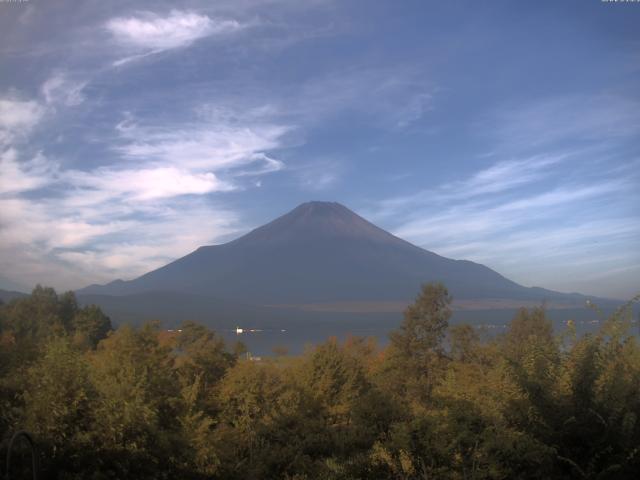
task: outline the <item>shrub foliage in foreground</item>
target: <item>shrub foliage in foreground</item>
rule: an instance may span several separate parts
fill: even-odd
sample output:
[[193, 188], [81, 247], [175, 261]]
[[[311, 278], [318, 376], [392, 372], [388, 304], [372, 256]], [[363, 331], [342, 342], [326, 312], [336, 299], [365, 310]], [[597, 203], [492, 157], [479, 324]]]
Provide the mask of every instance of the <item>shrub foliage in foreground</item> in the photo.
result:
[[277, 479], [498, 479], [502, 478], [627, 479], [640, 472], [640, 345], [631, 331], [630, 305], [613, 314], [597, 333], [578, 338], [571, 326], [557, 338], [542, 308], [520, 310], [503, 336], [483, 341], [471, 326], [448, 327], [451, 300], [444, 285], [430, 283], [424, 287], [385, 349], [378, 348], [371, 339], [330, 340], [297, 357], [278, 356], [258, 362], [241, 359], [239, 347], [229, 348], [212, 330], [187, 321], [179, 333], [169, 334], [153, 322], [137, 328], [125, 326], [113, 331], [108, 318], [96, 307], [79, 308], [73, 294], [57, 295], [52, 289], [37, 287], [29, 297], [0, 306], [0, 449], [5, 450], [10, 433], [23, 427], [34, 433], [42, 449], [42, 465], [48, 478], [75, 479], [164, 478]]

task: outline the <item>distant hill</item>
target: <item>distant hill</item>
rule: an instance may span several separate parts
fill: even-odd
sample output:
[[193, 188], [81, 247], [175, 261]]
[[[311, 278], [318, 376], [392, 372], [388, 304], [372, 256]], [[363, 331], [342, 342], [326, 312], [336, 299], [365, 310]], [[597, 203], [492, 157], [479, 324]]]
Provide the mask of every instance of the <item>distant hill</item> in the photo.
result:
[[28, 294], [20, 292], [14, 291], [4, 290], [0, 289], [0, 300], [4, 303], [6, 303], [16, 298], [22, 298], [28, 296]]
[[[167, 265], [130, 281], [118, 280], [105, 285], [93, 285], [77, 291], [81, 299], [98, 296], [105, 302], [140, 312], [158, 302], [154, 300], [173, 295], [187, 295], [200, 313], [243, 310], [238, 305], [302, 311], [353, 311], [359, 308], [372, 311], [381, 311], [393, 304], [398, 311], [414, 298], [422, 283], [442, 280], [459, 303], [482, 308], [482, 304], [515, 306], [545, 302], [559, 307], [583, 306], [587, 297], [577, 294], [567, 294], [539, 288], [528, 288], [514, 282], [485, 266], [471, 261], [449, 259], [411, 244], [370, 223], [341, 204], [326, 202], [309, 202], [233, 241], [220, 245], [203, 247]], [[107, 301], [107, 297], [127, 297]]]

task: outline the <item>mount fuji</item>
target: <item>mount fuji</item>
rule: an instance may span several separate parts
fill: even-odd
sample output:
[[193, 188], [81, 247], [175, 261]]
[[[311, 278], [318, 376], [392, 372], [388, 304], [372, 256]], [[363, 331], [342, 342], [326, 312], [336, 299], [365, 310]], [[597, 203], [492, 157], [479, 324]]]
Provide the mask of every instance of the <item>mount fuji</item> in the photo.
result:
[[[226, 310], [233, 311], [235, 305], [322, 311], [382, 311], [386, 309], [401, 311], [413, 298], [422, 283], [436, 281], [444, 282], [458, 305], [514, 306], [548, 302], [558, 305], [583, 306], [587, 297], [519, 285], [486, 266], [466, 260], [453, 260], [418, 247], [374, 225], [339, 203], [329, 202], [309, 202], [300, 205], [288, 213], [228, 243], [201, 247], [193, 252], [162, 267], [129, 281], [117, 280], [105, 285], [92, 285], [76, 292], [82, 297], [90, 297], [98, 303], [105, 303], [105, 297], [123, 297], [116, 300], [120, 305], [126, 300], [154, 305], [154, 297], [173, 298], [188, 295], [192, 304], [202, 304], [200, 310], [214, 314], [224, 305]], [[138, 306], [137, 311], [145, 313], [145, 309]]]

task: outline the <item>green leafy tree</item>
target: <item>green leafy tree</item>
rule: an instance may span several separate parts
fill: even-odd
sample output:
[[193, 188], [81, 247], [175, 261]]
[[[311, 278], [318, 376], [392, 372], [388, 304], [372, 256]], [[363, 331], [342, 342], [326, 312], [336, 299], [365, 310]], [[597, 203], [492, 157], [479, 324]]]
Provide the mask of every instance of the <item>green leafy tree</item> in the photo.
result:
[[453, 360], [468, 363], [472, 363], [478, 361], [480, 344], [480, 338], [477, 332], [472, 326], [465, 324], [461, 325], [457, 325], [450, 328], [450, 340], [451, 348], [450, 353]]
[[298, 473], [312, 474], [318, 436], [322, 432], [310, 400], [301, 389], [292, 382], [290, 374], [271, 362], [259, 363], [246, 360], [239, 362], [227, 372], [220, 386], [219, 397], [221, 411], [219, 424], [216, 430], [216, 442], [221, 459], [220, 478], [255, 479], [266, 478], [281, 478]]
[[23, 426], [38, 438], [39, 447], [44, 450], [45, 468], [52, 474], [61, 475], [81, 472], [90, 466], [85, 451], [91, 449], [91, 431], [95, 420], [93, 408], [96, 401], [96, 394], [89, 380], [88, 365], [82, 354], [75, 349], [67, 338], [61, 337], [51, 339], [46, 345], [42, 355], [28, 370], [23, 395], [24, 401]]
[[72, 318], [70, 329], [72, 330], [74, 336], [74, 340], [79, 344], [87, 346], [88, 348], [95, 349], [97, 345], [101, 340], [105, 339], [112, 330], [110, 318], [104, 314], [100, 308], [94, 305], [90, 305], [76, 311]]
[[227, 351], [224, 340], [205, 326], [192, 322], [184, 322], [176, 339], [176, 347], [178, 351], [176, 358], [176, 366], [187, 382], [193, 382], [198, 378], [204, 392], [210, 392], [212, 387], [221, 379], [229, 368], [233, 366], [236, 360], [236, 355]]
[[94, 433], [98, 450], [94, 453], [98, 462], [104, 462], [103, 469], [119, 477], [129, 477], [148, 478], [160, 471], [171, 472], [178, 462], [180, 444], [178, 434], [181, 428], [179, 418], [181, 403], [180, 387], [174, 368], [170, 347], [160, 345], [158, 338], [159, 332], [158, 324], [149, 323], [138, 329], [127, 326], [120, 327], [115, 333], [99, 343], [97, 350], [90, 355], [92, 382], [99, 395], [95, 407], [96, 417]]
[[614, 313], [596, 333], [578, 336], [574, 324], [557, 338], [543, 308], [520, 309], [502, 336], [483, 340], [470, 325], [448, 326], [451, 298], [442, 284], [424, 285], [414, 304], [407, 308], [401, 327], [391, 334], [391, 343], [381, 351], [372, 340], [350, 336], [343, 344], [334, 339], [308, 349], [303, 355], [244, 360], [239, 344], [228, 349], [222, 339], [207, 327], [186, 321], [180, 331], [162, 330], [157, 322], [135, 328], [125, 325], [112, 332], [109, 319], [96, 307], [79, 307], [73, 293], [57, 294], [53, 289], [37, 287], [31, 296], [0, 305], [0, 450], [4, 449], [10, 433], [21, 427], [32, 431], [42, 449], [48, 478], [109, 478], [260, 479], [264, 478], [346, 480], [369, 478], [388, 480], [430, 478], [450, 480], [485, 479], [634, 479], [640, 469], [640, 345], [632, 329], [631, 304]]
[[365, 339], [351, 337], [341, 346], [334, 338], [319, 345], [307, 353], [298, 367], [297, 379], [315, 405], [314, 412], [315, 417], [322, 427], [316, 438], [316, 442], [312, 449], [326, 470], [327, 478], [359, 478], [374, 475], [368, 457], [370, 451], [378, 438], [386, 433], [394, 416], [391, 400], [373, 384], [368, 375], [368, 364], [373, 360], [375, 344]]
[[389, 358], [388, 365], [390, 369], [385, 380], [390, 384], [395, 384], [394, 389], [403, 395], [407, 394], [412, 398], [421, 401], [426, 401], [442, 373], [446, 363], [443, 345], [443, 340], [446, 334], [451, 313], [450, 305], [452, 300], [446, 288], [440, 283], [423, 285], [420, 293], [413, 304], [404, 311], [404, 319], [399, 329], [390, 334], [390, 346], [388, 354]]

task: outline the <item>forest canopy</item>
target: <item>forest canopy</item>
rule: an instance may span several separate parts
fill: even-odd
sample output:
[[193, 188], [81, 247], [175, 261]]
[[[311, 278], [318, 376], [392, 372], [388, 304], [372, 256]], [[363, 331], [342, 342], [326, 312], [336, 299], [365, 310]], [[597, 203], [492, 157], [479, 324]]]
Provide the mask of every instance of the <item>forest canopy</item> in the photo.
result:
[[47, 478], [320, 479], [479, 479], [536, 478], [632, 479], [640, 470], [640, 346], [634, 333], [630, 303], [610, 316], [595, 333], [577, 337], [571, 321], [564, 332], [554, 332], [543, 308], [520, 309], [502, 336], [487, 338], [470, 325], [449, 326], [451, 298], [442, 284], [426, 284], [404, 314], [404, 320], [384, 348], [367, 338], [330, 339], [298, 356], [288, 356], [285, 351], [256, 362], [245, 357], [242, 345], [227, 345], [217, 333], [202, 325], [186, 321], [179, 331], [169, 332], [153, 321], [137, 328], [125, 325], [114, 329], [108, 317], [96, 306], [80, 307], [72, 292], [59, 295], [51, 288], [36, 287], [30, 296], [0, 305], [0, 452], [4, 454], [12, 433], [22, 429], [29, 430], [38, 444], [42, 472]]

